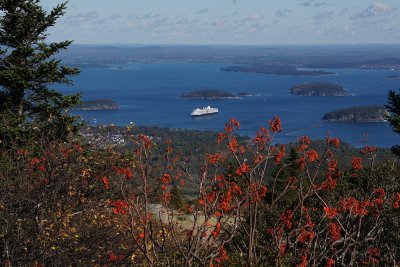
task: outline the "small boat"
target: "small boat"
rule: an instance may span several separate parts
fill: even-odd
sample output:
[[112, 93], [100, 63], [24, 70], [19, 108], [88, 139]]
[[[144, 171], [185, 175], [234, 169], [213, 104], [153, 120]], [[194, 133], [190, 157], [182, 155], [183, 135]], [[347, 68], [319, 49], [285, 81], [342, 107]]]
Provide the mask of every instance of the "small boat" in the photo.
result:
[[198, 108], [194, 109], [191, 114], [192, 117], [196, 117], [210, 115], [217, 114], [219, 112], [218, 108], [213, 108], [209, 106], [201, 108]]

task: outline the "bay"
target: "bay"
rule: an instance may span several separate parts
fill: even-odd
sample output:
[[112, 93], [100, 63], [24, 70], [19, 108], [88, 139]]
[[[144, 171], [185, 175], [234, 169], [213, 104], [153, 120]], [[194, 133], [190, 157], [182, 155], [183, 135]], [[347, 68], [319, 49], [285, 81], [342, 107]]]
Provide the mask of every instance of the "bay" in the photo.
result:
[[[307, 76], [284, 76], [220, 71], [220, 68], [228, 65], [215, 63], [131, 63], [118, 65], [103, 69], [84, 68], [79, 76], [74, 78], [74, 87], [60, 89], [65, 93], [81, 92], [85, 100], [105, 98], [114, 100], [121, 106], [119, 111], [80, 111], [74, 113], [80, 115], [92, 125], [103, 124], [128, 125], [131, 121], [138, 125], [204, 130], [221, 131], [229, 118], [234, 117], [240, 121], [242, 126], [239, 133], [253, 136], [259, 127], [266, 126], [269, 119], [275, 116], [280, 116], [284, 131], [274, 138], [276, 142], [284, 143], [296, 141], [299, 136], [307, 135], [314, 139], [322, 139], [329, 135], [337, 137], [355, 146], [372, 145], [382, 147], [389, 147], [400, 142], [400, 136], [394, 133], [387, 122], [361, 123], [346, 123], [326, 122], [321, 120], [323, 113], [343, 108], [366, 105], [386, 105], [388, 91], [400, 89], [400, 80], [385, 79], [391, 75], [399, 75], [399, 71], [391, 70], [329, 69], [324, 70], [337, 73], [337, 75], [313, 77]], [[343, 97], [302, 97], [289, 94], [290, 87], [298, 83], [311, 82], [316, 81], [338, 83], [346, 88], [351, 96]], [[236, 94], [240, 92], [248, 92], [251, 96], [230, 100], [185, 100], [179, 98], [183, 93], [203, 89], [213, 89], [222, 90]], [[220, 113], [213, 116], [193, 118], [189, 115], [194, 108], [208, 105], [219, 108]]]

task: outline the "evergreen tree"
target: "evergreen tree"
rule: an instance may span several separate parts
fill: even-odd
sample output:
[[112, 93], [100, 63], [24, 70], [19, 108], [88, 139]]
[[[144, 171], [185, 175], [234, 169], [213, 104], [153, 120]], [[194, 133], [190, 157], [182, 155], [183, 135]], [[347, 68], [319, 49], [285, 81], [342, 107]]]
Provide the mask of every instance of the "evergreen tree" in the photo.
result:
[[171, 191], [171, 199], [170, 203], [173, 208], [178, 210], [184, 208], [184, 207], [187, 203], [187, 202], [183, 193], [181, 189], [180, 190], [176, 184], [173, 184]]
[[[390, 90], [388, 94], [388, 105], [386, 105], [386, 107], [390, 113], [387, 117], [387, 119], [392, 127], [394, 132], [400, 134], [400, 95], [398, 94], [394, 91]], [[400, 145], [392, 146], [392, 150], [394, 154], [400, 157]]]
[[70, 45], [72, 41], [67, 41], [51, 43], [46, 42], [47, 32], [50, 27], [54, 26], [58, 18], [65, 14], [66, 3], [60, 4], [47, 13], [40, 5], [40, 0], [0, 0], [0, 116], [0, 137], [3, 142], [20, 142], [29, 135], [44, 135], [50, 139], [60, 138], [64, 139], [71, 133], [77, 130], [76, 118], [69, 115], [66, 110], [80, 102], [80, 95], [64, 95], [51, 87], [57, 84], [72, 84], [69, 76], [78, 74], [80, 70], [62, 66], [60, 61], [54, 57], [59, 51], [65, 49]]

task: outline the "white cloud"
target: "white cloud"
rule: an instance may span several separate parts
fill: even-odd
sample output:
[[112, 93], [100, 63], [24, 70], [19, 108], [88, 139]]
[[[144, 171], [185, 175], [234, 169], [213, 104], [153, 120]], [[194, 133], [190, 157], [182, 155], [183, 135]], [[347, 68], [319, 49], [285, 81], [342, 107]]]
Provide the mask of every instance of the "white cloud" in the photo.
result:
[[90, 21], [94, 20], [99, 19], [99, 16], [97, 12], [90, 12], [86, 13], [81, 13], [71, 16], [65, 18], [66, 21], [70, 23], [81, 23]]
[[200, 10], [196, 13], [200, 14], [203, 14], [208, 12], [208, 8], [204, 8]]
[[184, 25], [193, 24], [199, 22], [199, 20], [197, 19], [182, 17], [183, 18], [178, 18], [175, 22], [175, 24], [180, 24]]
[[397, 8], [387, 4], [379, 3], [374, 3], [362, 11], [350, 17], [352, 19], [360, 19], [371, 18], [376, 17], [389, 15], [393, 13], [397, 10]]
[[347, 14], [349, 10], [350, 9], [345, 8], [343, 9], [341, 9], [338, 13], [339, 16], [343, 16]]
[[308, 0], [299, 4], [305, 7], [319, 7], [327, 5], [330, 5], [326, 2], [315, 2], [315, 0]]
[[128, 16], [128, 19], [143, 20], [147, 20], [156, 18], [160, 16], [159, 14], [147, 13], [148, 14], [138, 15], [132, 15]]
[[317, 14], [317, 15], [313, 17], [313, 19], [319, 22], [324, 21], [328, 21], [333, 19], [333, 16], [334, 12], [325, 12], [323, 13]]
[[325, 2], [319, 2], [321, 3], [316, 3], [315, 2], [314, 7], [319, 7], [329, 5], [329, 4]]
[[293, 11], [290, 10], [288, 9], [282, 9], [278, 10], [275, 14], [277, 16], [281, 18], [285, 18], [288, 17], [288, 14]]
[[310, 0], [300, 3], [302, 6], [308, 7], [312, 5], [312, 2], [315, 0]]
[[264, 16], [260, 14], [256, 14], [258, 13], [251, 15], [242, 19], [239, 21], [234, 21], [237, 23], [244, 23], [254, 21], [258, 21], [264, 19]]

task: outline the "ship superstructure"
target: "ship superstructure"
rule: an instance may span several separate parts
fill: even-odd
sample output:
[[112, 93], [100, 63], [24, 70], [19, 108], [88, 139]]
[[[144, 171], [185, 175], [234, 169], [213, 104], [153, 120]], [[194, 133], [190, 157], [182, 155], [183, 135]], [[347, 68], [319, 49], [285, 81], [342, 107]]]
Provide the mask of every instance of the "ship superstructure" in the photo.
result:
[[202, 116], [217, 114], [219, 112], [218, 108], [213, 108], [209, 106], [201, 108], [198, 108], [194, 109], [191, 114], [191, 116], [195, 117]]

